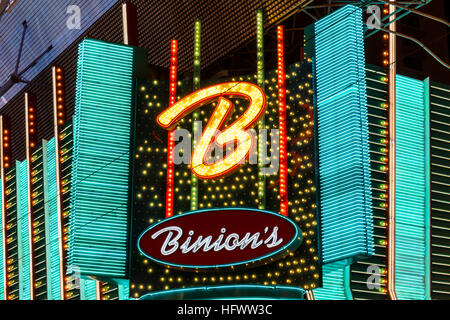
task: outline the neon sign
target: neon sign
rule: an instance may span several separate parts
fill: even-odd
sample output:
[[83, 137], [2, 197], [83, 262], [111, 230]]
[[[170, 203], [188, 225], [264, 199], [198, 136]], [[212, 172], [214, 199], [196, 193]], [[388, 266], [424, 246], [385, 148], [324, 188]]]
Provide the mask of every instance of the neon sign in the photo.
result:
[[[264, 93], [260, 87], [254, 84], [246, 82], [229, 82], [215, 85], [201, 89], [181, 99], [163, 112], [157, 118], [157, 123], [165, 129], [172, 130], [182, 118], [191, 113], [212, 100], [219, 98], [213, 113], [206, 126], [199, 141], [194, 150], [191, 161], [193, 173], [199, 178], [210, 179], [226, 174], [234, 170], [247, 159], [254, 143], [254, 137], [246, 130], [253, 127], [259, 120], [264, 113], [266, 106], [266, 99]], [[210, 164], [205, 163], [205, 157], [214, 142], [222, 148], [237, 141], [237, 146], [232, 154], [225, 157], [220, 160]], [[217, 133], [225, 124], [234, 111], [234, 104], [224, 96], [233, 97], [240, 97], [250, 100], [249, 106], [240, 117], [226, 128]]]
[[302, 235], [300, 229], [295, 223], [283, 216], [272, 212], [254, 209], [226, 208], [192, 212], [166, 219], [148, 228], [140, 237], [138, 241], [139, 248], [145, 256], [161, 264], [184, 269], [213, 269], [225, 267], [248, 266], [255, 266], [281, 258], [298, 248], [302, 240]]

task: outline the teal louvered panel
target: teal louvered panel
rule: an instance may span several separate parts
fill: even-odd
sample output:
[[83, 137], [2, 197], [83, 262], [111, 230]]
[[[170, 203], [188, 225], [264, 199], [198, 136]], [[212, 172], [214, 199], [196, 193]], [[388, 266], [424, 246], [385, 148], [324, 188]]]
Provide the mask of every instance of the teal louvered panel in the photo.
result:
[[129, 282], [128, 280], [126, 284], [119, 284], [118, 287], [119, 296], [119, 300], [128, 300], [130, 299], [129, 292]]
[[348, 5], [315, 23], [314, 28], [315, 41], [314, 56], [316, 134], [318, 147], [319, 199], [322, 262], [327, 263], [358, 256], [369, 256], [374, 253], [373, 226], [370, 172], [368, 123], [366, 85], [362, 10], [354, 6]]
[[80, 300], [97, 300], [97, 290], [96, 285], [97, 285], [95, 280], [85, 279], [80, 279]]
[[[4, 260], [3, 253], [3, 249], [4, 251], [3, 244], [3, 232], [0, 232], [0, 261], [1, 265], [0, 270], [0, 300], [6, 300], [4, 294], [4, 278], [6, 270], [3, 270], [3, 258]], [[4, 213], [0, 212], [0, 228], [2, 228], [3, 224], [3, 214]], [[2, 206], [1, 199], [2, 199], [0, 196], [0, 208], [2, 208]], [[1, 189], [1, 180], [0, 182], [0, 191]]]
[[128, 225], [130, 188], [130, 155], [132, 126], [135, 48], [86, 38], [79, 46], [75, 113], [73, 121], [73, 147], [71, 185], [71, 204], [69, 250], [69, 273], [76, 265], [82, 275], [99, 275], [105, 277], [125, 277], [127, 270]]
[[56, 165], [55, 142], [54, 138], [43, 144], [45, 160], [44, 158], [45, 175], [44, 177], [46, 186], [45, 191], [45, 201], [46, 205], [45, 209], [46, 221], [46, 226], [48, 234], [46, 247], [47, 251], [47, 260], [49, 292], [49, 297], [54, 300], [61, 300], [61, 287], [60, 264], [59, 245], [58, 222], [56, 174]]
[[318, 288], [313, 290], [315, 300], [352, 300], [352, 296], [350, 290], [350, 268], [349, 261], [345, 260], [339, 261], [327, 264], [322, 267], [323, 277], [323, 288]]
[[429, 222], [430, 218], [429, 197], [430, 188], [429, 183], [429, 122], [428, 81], [421, 81], [403, 76], [397, 75], [396, 86], [396, 200], [395, 277], [396, 292], [399, 299], [430, 299], [429, 259]]
[[29, 242], [29, 227], [27, 193], [27, 161], [20, 162], [16, 161], [16, 175], [17, 183], [16, 181], [17, 193], [17, 222], [18, 238], [19, 282], [19, 300], [31, 300], [30, 264], [31, 256]]
[[[29, 64], [51, 44], [54, 48], [48, 53], [32, 68], [27, 71], [24, 76], [27, 80], [31, 81], [80, 37], [106, 12], [118, 1], [116, 0], [78, 1], [68, 0], [41, 0], [37, 1], [27, 0], [19, 0], [11, 12], [3, 16], [0, 20], [0, 29], [2, 33], [0, 52], [1, 61], [0, 66], [0, 83], [3, 84], [14, 70], [15, 63], [19, 47], [23, 20], [26, 19], [29, 29], [26, 35], [21, 61], [21, 67]], [[0, 107], [10, 100], [24, 88], [25, 84], [19, 83], [8, 91], [0, 101]], [[80, 29], [71, 29], [66, 26], [73, 20], [75, 11], [69, 10], [73, 4], [80, 8], [81, 20]]]

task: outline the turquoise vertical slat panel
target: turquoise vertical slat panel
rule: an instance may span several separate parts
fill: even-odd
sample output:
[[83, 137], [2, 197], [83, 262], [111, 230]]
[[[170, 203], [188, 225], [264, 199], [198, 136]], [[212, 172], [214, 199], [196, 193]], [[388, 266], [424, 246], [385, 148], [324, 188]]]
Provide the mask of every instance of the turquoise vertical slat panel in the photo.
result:
[[48, 173], [48, 146], [47, 148], [48, 141], [43, 140], [42, 145], [42, 174], [43, 183], [44, 213], [45, 241], [46, 239], [45, 246], [46, 266], [47, 288], [47, 300], [51, 300], [58, 299], [58, 296], [55, 297], [52, 289], [53, 285], [53, 281], [51, 263], [51, 258], [50, 227], [49, 197]]
[[[4, 293], [4, 280], [3, 282], [4, 273], [7, 270], [3, 270], [3, 267], [0, 267], [0, 300], [5, 300]], [[3, 234], [4, 233], [0, 232], [0, 263], [4, 262], [3, 261]], [[0, 213], [0, 229], [3, 223], [2, 216], [3, 216], [1, 212]], [[1, 197], [0, 198], [0, 208], [2, 208]], [[1, 180], [0, 182], [0, 188], [1, 186]], [[0, 189], [1, 191], [1, 187]]]
[[431, 283], [430, 287], [432, 299], [446, 300], [450, 300], [450, 205], [449, 201], [450, 197], [450, 93], [450, 86], [431, 82], [430, 87], [430, 159], [431, 164], [430, 173], [430, 209], [431, 221], [430, 225], [431, 243], [430, 253], [431, 259], [430, 269], [431, 273], [430, 278]]
[[349, 290], [350, 283], [349, 278], [349, 261], [345, 260], [339, 261], [327, 264], [322, 267], [323, 281], [323, 288], [318, 288], [313, 290], [315, 300], [351, 300], [352, 298], [351, 292]]
[[118, 287], [119, 296], [119, 300], [128, 300], [130, 299], [129, 295], [129, 281], [127, 281], [128, 283], [126, 284], [119, 284]]
[[48, 229], [47, 244], [47, 262], [49, 285], [49, 296], [54, 300], [60, 300], [61, 298], [60, 270], [59, 266], [60, 260], [59, 250], [58, 227], [57, 197], [56, 180], [56, 165], [55, 142], [53, 138], [43, 145], [43, 148], [45, 148], [44, 155], [46, 155], [44, 162], [46, 168], [44, 177], [46, 188], [45, 187], [46, 193], [44, 194], [46, 206], [45, 205], [46, 227]]
[[368, 117], [366, 89], [364, 45], [362, 13], [360, 8], [348, 5], [314, 23], [314, 58], [316, 133], [318, 153], [320, 229], [322, 263], [328, 263], [352, 257], [374, 255], [373, 219], [372, 212], [369, 148]]
[[429, 295], [429, 282], [426, 274], [428, 261], [427, 250], [429, 243], [426, 238], [426, 229], [429, 206], [427, 205], [429, 189], [429, 184], [427, 176], [429, 161], [426, 156], [429, 142], [426, 131], [428, 127], [426, 121], [429, 109], [425, 102], [425, 89], [424, 82], [414, 79], [398, 75], [396, 82], [396, 199], [395, 276], [396, 292], [399, 299], [426, 299]]
[[31, 255], [29, 245], [29, 232], [27, 192], [27, 161], [22, 162], [16, 162], [16, 175], [17, 183], [16, 181], [17, 193], [17, 214], [18, 236], [19, 282], [19, 300], [31, 300], [30, 261]]
[[79, 46], [77, 76], [75, 114], [73, 120], [73, 151], [70, 228], [69, 247], [69, 273], [76, 265], [82, 275], [97, 275], [109, 277], [125, 277], [128, 259], [127, 253], [130, 182], [130, 157], [133, 105], [135, 48], [89, 39], [85, 39]]

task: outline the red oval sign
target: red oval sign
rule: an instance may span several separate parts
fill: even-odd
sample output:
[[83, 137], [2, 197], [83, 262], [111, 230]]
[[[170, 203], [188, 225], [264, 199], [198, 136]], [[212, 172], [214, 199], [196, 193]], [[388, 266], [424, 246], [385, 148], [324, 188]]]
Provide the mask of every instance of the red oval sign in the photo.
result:
[[301, 231], [295, 223], [282, 215], [266, 211], [254, 209], [227, 209], [202, 210], [183, 214], [166, 219], [148, 228], [140, 237], [138, 241], [138, 247], [145, 256], [159, 263], [175, 267], [191, 269], [228, 267], [241, 265], [260, 264], [267, 261], [271, 261], [286, 255], [297, 248], [301, 243], [302, 238]]

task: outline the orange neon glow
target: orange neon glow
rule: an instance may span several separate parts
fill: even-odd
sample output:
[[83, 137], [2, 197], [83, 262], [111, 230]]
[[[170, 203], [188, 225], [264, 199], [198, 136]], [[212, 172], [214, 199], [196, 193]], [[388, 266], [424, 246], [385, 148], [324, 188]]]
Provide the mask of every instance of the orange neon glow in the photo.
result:
[[[157, 118], [158, 124], [165, 129], [172, 130], [182, 118], [214, 99], [218, 99], [217, 105], [203, 132], [201, 137], [194, 149], [191, 161], [191, 169], [197, 177], [205, 179], [211, 179], [228, 173], [235, 169], [246, 160], [254, 143], [253, 136], [246, 131], [257, 123], [264, 112], [266, 107], [266, 98], [261, 88], [255, 84], [244, 82], [228, 82], [215, 85], [201, 89], [183, 98], [160, 114]], [[224, 147], [229, 144], [237, 142], [237, 146], [233, 152], [220, 160], [210, 164], [205, 164], [205, 158], [213, 142], [220, 147]], [[228, 118], [233, 112], [233, 103], [224, 96], [233, 97], [238, 97], [248, 99], [250, 103], [248, 107], [242, 115], [230, 125], [222, 130], [222, 127]]]

